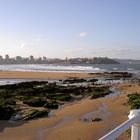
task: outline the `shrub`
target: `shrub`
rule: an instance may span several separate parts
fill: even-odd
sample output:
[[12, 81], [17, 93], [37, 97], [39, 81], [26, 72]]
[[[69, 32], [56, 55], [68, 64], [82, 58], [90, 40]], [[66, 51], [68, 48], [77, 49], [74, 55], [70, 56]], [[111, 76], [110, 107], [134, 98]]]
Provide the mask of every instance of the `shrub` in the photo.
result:
[[129, 94], [128, 96], [129, 100], [128, 98], [128, 103], [131, 107], [131, 109], [139, 109], [140, 107], [140, 94], [139, 93], [135, 93], [133, 94]]

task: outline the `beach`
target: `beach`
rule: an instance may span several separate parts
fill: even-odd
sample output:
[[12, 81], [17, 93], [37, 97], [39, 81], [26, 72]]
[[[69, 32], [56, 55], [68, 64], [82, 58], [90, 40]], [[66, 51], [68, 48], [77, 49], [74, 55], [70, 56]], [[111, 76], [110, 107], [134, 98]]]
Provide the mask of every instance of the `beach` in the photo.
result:
[[[109, 132], [123, 122], [128, 119], [128, 115], [131, 108], [127, 105], [127, 94], [140, 91], [140, 86], [135, 84], [129, 84], [113, 84], [113, 88], [117, 89], [120, 93], [119, 95], [109, 98], [104, 97], [92, 100], [88, 99], [84, 99], [70, 105], [65, 105], [63, 109], [54, 110], [52, 113], [52, 117], [48, 118], [42, 118], [34, 120], [12, 123], [5, 121], [0, 121], [0, 139], [5, 140], [62, 140], [97, 140], [102, 136]], [[60, 79], [72, 77], [85, 78], [92, 78], [96, 75], [92, 75], [83, 73], [59, 73], [37, 72], [26, 72], [2, 71], [0, 74], [1, 79], [5, 78], [9, 79], [12, 78], [19, 79], [17, 78], [24, 79]], [[87, 120], [86, 116], [90, 116], [91, 113], [93, 118], [98, 118], [96, 117], [102, 118], [102, 121], [96, 122], [90, 122], [85, 120]], [[127, 135], [125, 134], [120, 137], [120, 139], [126, 139]]]
[[26, 71], [25, 72], [23, 71], [0, 71], [0, 79], [43, 79], [50, 80], [48, 79], [56, 80], [73, 77], [80, 78], [90, 78], [94, 77], [94, 74], [91, 75], [87, 73], [72, 73], [56, 72], [34, 72], [28, 71], [30, 72]]
[[140, 45], [140, 0], [0, 0], [0, 92], [0, 140], [129, 140], [140, 139]]

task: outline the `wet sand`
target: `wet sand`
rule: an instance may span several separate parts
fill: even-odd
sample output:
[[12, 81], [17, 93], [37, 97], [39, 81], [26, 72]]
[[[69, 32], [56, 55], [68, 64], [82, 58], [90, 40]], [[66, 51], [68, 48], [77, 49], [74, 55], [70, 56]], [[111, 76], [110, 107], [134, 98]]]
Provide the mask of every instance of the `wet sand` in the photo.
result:
[[95, 77], [95, 75], [93, 74], [91, 75], [87, 73], [65, 73], [57, 72], [59, 73], [55, 72], [29, 72], [25, 71], [27, 72], [17, 71], [0, 71], [0, 79], [53, 79], [57, 80], [58, 79], [62, 79], [71, 77], [84, 78], [88, 78]]

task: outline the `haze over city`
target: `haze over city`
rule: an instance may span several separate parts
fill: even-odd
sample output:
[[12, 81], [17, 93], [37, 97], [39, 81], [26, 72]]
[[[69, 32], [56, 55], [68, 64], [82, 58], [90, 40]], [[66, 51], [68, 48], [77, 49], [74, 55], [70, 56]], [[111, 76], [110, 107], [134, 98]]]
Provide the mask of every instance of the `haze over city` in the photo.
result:
[[97, 0], [29, 0], [0, 0], [0, 20], [1, 18], [0, 27], [0, 54], [4, 56], [5, 54], [9, 54], [13, 57], [18, 55], [25, 56], [34, 55], [35, 57], [44, 56], [53, 58], [78, 57], [100, 57], [123, 58], [140, 59], [140, 38], [139, 40], [140, 32], [140, 7], [140, 0]]

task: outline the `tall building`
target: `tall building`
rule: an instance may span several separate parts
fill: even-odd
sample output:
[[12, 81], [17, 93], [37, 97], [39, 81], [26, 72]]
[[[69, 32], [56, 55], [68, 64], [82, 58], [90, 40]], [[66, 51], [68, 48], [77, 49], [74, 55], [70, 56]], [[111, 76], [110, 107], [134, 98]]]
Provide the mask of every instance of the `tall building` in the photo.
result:
[[6, 64], [10, 64], [10, 59], [8, 54], [5, 55], [5, 60], [4, 61]]
[[31, 55], [29, 59], [31, 60], [29, 61], [34, 61], [34, 56]]
[[20, 56], [16, 56], [16, 59], [17, 63], [22, 63], [22, 57]]
[[23, 58], [23, 60], [22, 60], [24, 64], [29, 64], [29, 58]]
[[0, 54], [0, 64], [3, 64], [3, 58]]
[[5, 60], [9, 60], [9, 55], [7, 53], [5, 56]]
[[29, 58], [29, 63], [35, 63], [35, 59], [34, 56], [31, 55]]
[[45, 61], [48, 59], [44, 56], [43, 59]]
[[38, 61], [40, 61], [41, 63], [42, 59], [41, 56], [40, 58], [39, 56]]
[[65, 63], [69, 63], [69, 60], [66, 56], [65, 61]]
[[4, 60], [3, 59], [3, 58], [0, 54], [0, 61]]

